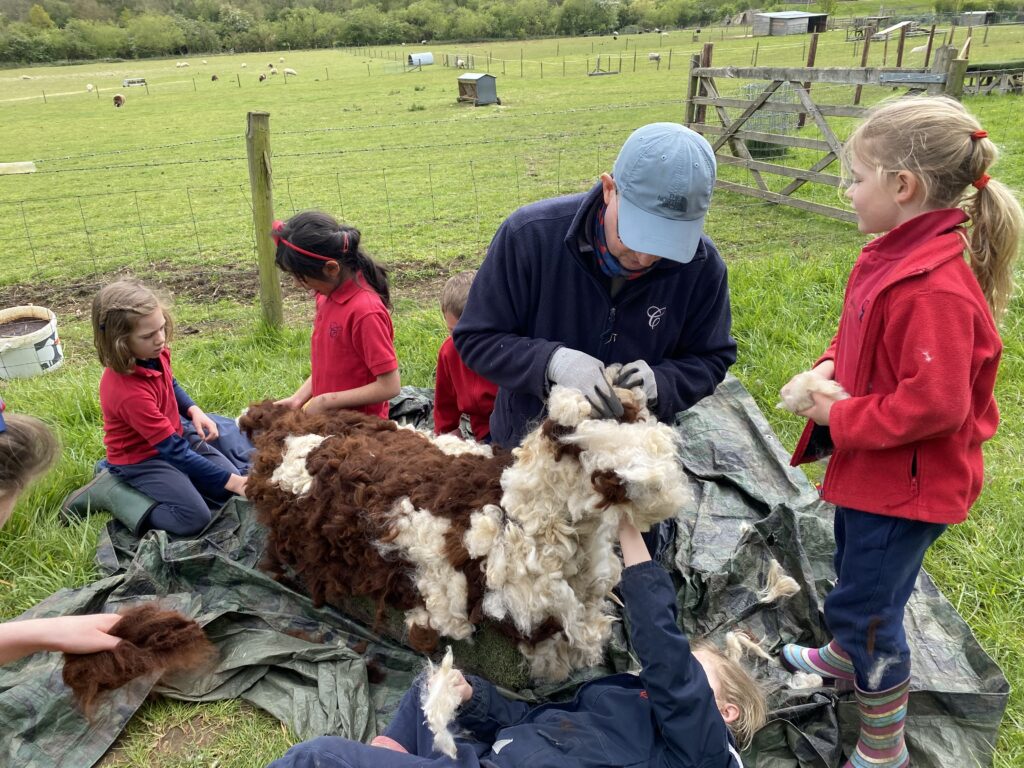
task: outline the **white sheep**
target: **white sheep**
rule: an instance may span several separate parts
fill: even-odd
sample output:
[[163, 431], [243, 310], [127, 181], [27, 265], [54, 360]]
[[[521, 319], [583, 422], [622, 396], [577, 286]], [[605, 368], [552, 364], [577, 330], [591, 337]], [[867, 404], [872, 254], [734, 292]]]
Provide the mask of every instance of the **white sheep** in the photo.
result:
[[[296, 76], [298, 75], [297, 71], [291, 68], [284, 68], [283, 71], [286, 77], [287, 75]], [[276, 74], [276, 70], [274, 73]]]
[[924, 45], [917, 46], [911, 49], [911, 53], [915, 54], [925, 52], [928, 46], [926, 44]]
[[661, 58], [661, 54], [656, 52], [652, 52], [648, 54], [648, 60], [652, 62], [660, 62]]
[[90, 93], [94, 91], [94, 84], [90, 83], [86, 85], [86, 91]]
[[245, 68], [247, 67], [247, 64], [243, 62], [244, 63], [241, 63], [240, 67], [244, 69]]
[[280, 57], [279, 58], [279, 63], [283, 63], [285, 60], [286, 59], [282, 56]]
[[208, 61], [204, 59], [202, 62], [203, 65], [207, 65], [208, 63]]
[[455, 62], [456, 68], [462, 69], [466, 69], [466, 62], [462, 58], [458, 57]]

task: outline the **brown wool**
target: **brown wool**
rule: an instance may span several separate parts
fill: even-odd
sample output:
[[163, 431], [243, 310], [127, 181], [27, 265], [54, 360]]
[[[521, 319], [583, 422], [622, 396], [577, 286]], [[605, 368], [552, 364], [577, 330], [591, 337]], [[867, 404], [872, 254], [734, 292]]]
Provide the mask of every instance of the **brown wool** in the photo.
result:
[[82, 711], [91, 716], [98, 697], [107, 691], [114, 690], [139, 677], [159, 672], [163, 675], [183, 670], [200, 668], [211, 661], [217, 653], [200, 626], [194, 621], [175, 611], [163, 610], [154, 605], [143, 605], [126, 610], [110, 633], [123, 639], [113, 650], [81, 655], [64, 654], [63, 680], [72, 691]]

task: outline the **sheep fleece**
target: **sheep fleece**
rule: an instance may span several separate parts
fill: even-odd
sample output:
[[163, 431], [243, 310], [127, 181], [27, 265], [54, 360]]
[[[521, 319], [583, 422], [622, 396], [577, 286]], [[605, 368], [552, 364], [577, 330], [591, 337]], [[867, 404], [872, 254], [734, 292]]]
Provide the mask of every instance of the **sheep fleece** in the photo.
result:
[[344, 410], [314, 416], [265, 401], [249, 409], [239, 421], [257, 447], [246, 490], [269, 534], [262, 568], [276, 579], [307, 591], [316, 605], [342, 606], [347, 598], [364, 595], [376, 601], [379, 618], [388, 606], [404, 612], [410, 646], [422, 652], [434, 652], [441, 636], [465, 640], [485, 617], [517, 642], [535, 679], [561, 680], [576, 668], [600, 662], [613, 619], [607, 596], [620, 577], [621, 563], [614, 551], [619, 519], [625, 513], [641, 530], [674, 515], [693, 500], [677, 460], [677, 432], [655, 420], [644, 407], [642, 390], [617, 390], [627, 410], [621, 421], [590, 419], [590, 405], [577, 391], [555, 387], [549, 400], [549, 416], [512, 453], [490, 451], [490, 447], [442, 439], [371, 416]]

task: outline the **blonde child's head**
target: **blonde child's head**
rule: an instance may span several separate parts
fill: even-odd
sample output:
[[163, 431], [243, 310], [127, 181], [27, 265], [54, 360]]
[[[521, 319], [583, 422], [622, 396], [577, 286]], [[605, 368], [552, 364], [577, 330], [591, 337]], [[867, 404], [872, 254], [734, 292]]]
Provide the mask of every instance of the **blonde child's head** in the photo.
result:
[[52, 466], [60, 452], [58, 441], [47, 425], [35, 417], [18, 414], [0, 415], [0, 529], [7, 522], [17, 497], [32, 480], [42, 474]]
[[440, 300], [441, 309], [450, 332], [460, 318], [465, 308], [471, 286], [477, 271], [464, 271], [449, 278], [442, 290]]
[[692, 645], [693, 653], [704, 669], [715, 696], [719, 710], [741, 749], [749, 745], [755, 734], [767, 722], [767, 706], [764, 694], [760, 686], [739, 662], [729, 658], [710, 642], [698, 641]]
[[1008, 188], [988, 173], [998, 157], [998, 149], [977, 120], [957, 101], [944, 97], [918, 97], [884, 103], [871, 110], [844, 146], [844, 165], [848, 173], [854, 158], [880, 176], [905, 171], [913, 174], [920, 186], [924, 210], [931, 210], [961, 206], [972, 221], [968, 246], [972, 268], [995, 316], [999, 318], [1005, 310], [1013, 290], [1013, 264], [1019, 252], [1024, 219], [1020, 204]]
[[94, 343], [100, 362], [118, 373], [130, 373], [134, 368], [137, 355], [133, 349], [132, 335], [140, 321], [145, 318], [152, 318], [158, 311], [162, 317], [164, 325], [162, 332], [165, 342], [170, 341], [173, 328], [173, 321], [165, 305], [153, 291], [137, 280], [121, 280], [105, 286], [94, 297], [92, 307], [92, 319]]

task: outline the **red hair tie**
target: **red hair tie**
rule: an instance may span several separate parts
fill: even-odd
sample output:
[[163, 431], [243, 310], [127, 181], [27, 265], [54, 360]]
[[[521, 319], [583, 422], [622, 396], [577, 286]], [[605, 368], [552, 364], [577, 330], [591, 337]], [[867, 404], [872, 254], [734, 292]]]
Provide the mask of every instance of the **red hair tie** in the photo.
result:
[[979, 191], [985, 188], [991, 179], [990, 175], [983, 173], [978, 179], [971, 183], [974, 187]]
[[983, 130], [978, 130], [971, 133], [971, 139], [975, 141], [988, 137], [987, 131]]
[[[284, 223], [280, 220], [274, 220], [272, 223], [272, 238], [277, 246], [283, 244], [289, 248], [303, 255], [327, 262], [337, 260], [332, 257], [325, 256], [306, 250], [295, 245], [283, 237], [281, 233], [284, 227]], [[346, 237], [346, 247], [347, 245], [347, 235]]]

